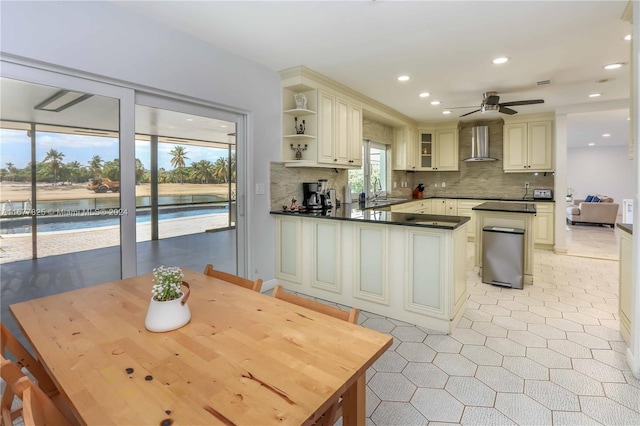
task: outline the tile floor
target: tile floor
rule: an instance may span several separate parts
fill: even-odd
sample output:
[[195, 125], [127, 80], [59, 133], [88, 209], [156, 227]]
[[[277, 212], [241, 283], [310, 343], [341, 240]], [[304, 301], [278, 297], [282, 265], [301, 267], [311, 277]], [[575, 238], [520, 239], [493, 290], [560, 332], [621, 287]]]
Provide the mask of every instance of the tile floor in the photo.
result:
[[[394, 335], [394, 345], [367, 371], [367, 425], [387, 425], [640, 425], [640, 381], [632, 376], [625, 362], [626, 345], [618, 331], [618, 261], [597, 258], [611, 256], [604, 249], [597, 253], [586, 246], [583, 256], [563, 256], [542, 250], [535, 251], [535, 283], [521, 290], [502, 288], [482, 283], [477, 268], [468, 267], [468, 306], [455, 332], [450, 335], [439, 334], [417, 326], [366, 312], [361, 313], [360, 322], [363, 326]], [[580, 228], [574, 234], [591, 233]], [[609, 229], [609, 241], [614, 233]]]
[[[617, 253], [616, 233], [612, 230], [570, 227], [572, 256], [561, 256], [540, 249], [535, 252], [535, 283], [521, 290], [500, 288], [482, 283], [473, 262], [469, 261], [467, 309], [455, 332], [448, 336], [406, 323], [365, 312], [361, 313], [360, 322], [363, 326], [394, 335], [394, 345], [367, 371], [367, 425], [418, 425], [640, 425], [640, 381], [631, 376], [624, 359], [625, 345], [618, 331], [617, 302], [618, 261], [611, 260]], [[3, 321], [6, 313], [7, 272], [23, 276], [34, 275], [29, 292], [44, 291], [38, 282], [54, 280], [53, 286], [74, 284], [74, 277], [63, 274], [62, 264], [80, 261], [73, 256], [52, 257], [53, 265], [43, 259], [35, 263], [15, 262], [11, 269], [3, 267]], [[185, 253], [193, 253], [195, 241], [176, 244], [177, 239], [164, 246], [144, 245], [138, 259], [142, 270], [153, 263], [160, 253], [181, 261]], [[214, 249], [208, 248], [205, 257], [225, 255]], [[601, 242], [596, 245], [590, 240], [597, 237]], [[470, 243], [469, 257], [474, 252]]]

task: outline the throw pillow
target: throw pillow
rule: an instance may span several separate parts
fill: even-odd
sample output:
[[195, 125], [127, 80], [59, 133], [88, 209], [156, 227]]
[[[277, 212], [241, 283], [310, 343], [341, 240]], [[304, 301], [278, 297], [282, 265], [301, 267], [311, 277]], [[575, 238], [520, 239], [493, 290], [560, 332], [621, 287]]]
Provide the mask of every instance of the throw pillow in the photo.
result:
[[594, 196], [591, 201], [591, 202], [596, 203], [598, 203], [602, 200], [596, 196]]
[[592, 195], [588, 195], [585, 200], [585, 202], [592, 202], [592, 201], [594, 197]]

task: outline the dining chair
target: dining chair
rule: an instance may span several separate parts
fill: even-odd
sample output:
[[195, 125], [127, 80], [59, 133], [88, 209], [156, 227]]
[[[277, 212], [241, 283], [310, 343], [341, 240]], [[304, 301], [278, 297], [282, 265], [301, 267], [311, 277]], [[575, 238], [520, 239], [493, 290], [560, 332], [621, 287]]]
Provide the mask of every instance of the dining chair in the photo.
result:
[[337, 307], [329, 305], [313, 300], [309, 299], [290, 293], [285, 292], [281, 285], [276, 285], [271, 296], [315, 311], [321, 313], [355, 324], [357, 323], [360, 310], [352, 307], [348, 312]]
[[213, 265], [207, 264], [204, 270], [204, 274], [213, 277], [226, 281], [231, 283], [257, 292], [261, 291], [263, 280], [258, 278], [254, 281], [238, 276], [228, 273], [217, 270], [214, 269]]
[[19, 365], [1, 356], [0, 357], [1, 361], [0, 368], [0, 376], [5, 384], [0, 401], [0, 408], [2, 423], [3, 426], [8, 426], [13, 425], [13, 421], [22, 415], [22, 406], [13, 407], [13, 403], [15, 395], [11, 386], [20, 379], [25, 376]]
[[46, 394], [33, 382], [28, 377], [24, 376], [16, 381], [12, 386], [13, 393], [22, 400], [22, 417], [25, 426], [45, 426], [49, 425], [56, 426], [72, 426], [73, 424], [58, 408]]
[[[348, 311], [313, 300], [302, 297], [291, 293], [285, 292], [281, 285], [275, 285], [272, 296], [278, 299], [327, 315], [353, 324], [357, 324], [360, 309], [352, 308]], [[342, 416], [342, 396], [339, 400], [330, 407], [315, 424], [317, 426], [331, 426], [335, 424], [336, 420]]]
[[49, 396], [57, 394], [58, 390], [50, 377], [38, 360], [34, 357], [31, 354], [4, 325], [0, 321], [0, 353], [3, 358], [7, 359], [7, 351], [16, 359], [16, 363], [27, 370], [35, 379], [39, 387]]
[[[35, 380], [39, 389], [43, 392], [68, 419], [75, 419], [74, 415], [65, 396], [61, 394], [55, 384], [42, 365], [17, 339], [0, 321], [0, 358], [2, 361], [2, 372], [0, 373], [7, 384], [1, 398], [0, 407], [3, 411], [3, 417], [7, 408], [9, 413], [12, 412], [10, 408], [13, 401], [13, 394], [8, 393], [9, 386], [8, 384], [16, 381], [25, 375], [21, 369], [25, 369]], [[10, 361], [7, 356], [8, 351], [16, 361], [14, 362]], [[10, 415], [15, 416], [19, 416], [19, 411]]]

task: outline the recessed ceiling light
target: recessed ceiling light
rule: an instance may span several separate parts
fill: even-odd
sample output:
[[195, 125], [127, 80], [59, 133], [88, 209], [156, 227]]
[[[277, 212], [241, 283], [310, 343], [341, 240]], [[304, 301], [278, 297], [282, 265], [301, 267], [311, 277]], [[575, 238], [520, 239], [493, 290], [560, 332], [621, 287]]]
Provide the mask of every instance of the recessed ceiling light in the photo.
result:
[[492, 62], [494, 64], [501, 64], [505, 63], [510, 59], [507, 57], [497, 57], [499, 58], [495, 58]]
[[596, 144], [594, 143], [589, 143], [588, 146], [593, 146]]
[[430, 96], [430, 93], [428, 92], [423, 92], [419, 94], [420, 97], [425, 98]]
[[629, 41], [630, 41], [632, 37], [631, 34], [629, 34], [625, 36], [624, 39], [624, 40]]
[[435, 100], [431, 102], [431, 105], [439, 105], [440, 103], [440, 101]]
[[195, 121], [191, 118], [187, 118], [186, 121], [191, 122]]
[[611, 70], [621, 68], [623, 64], [621, 63], [611, 63], [613, 64], [608, 64], [603, 67], [606, 70]]
[[449, 110], [445, 110], [441, 113], [446, 115], [451, 114], [451, 111]]
[[222, 125], [219, 127], [223, 128], [227, 128], [227, 125]]
[[410, 77], [406, 75], [402, 75], [397, 78], [398, 81], [407, 81], [411, 78]]
[[587, 95], [591, 98], [593, 98], [598, 97], [602, 95], [601, 93], [595, 93]]
[[606, 133], [601, 136], [605, 137], [610, 137], [611, 135], [607, 133]]

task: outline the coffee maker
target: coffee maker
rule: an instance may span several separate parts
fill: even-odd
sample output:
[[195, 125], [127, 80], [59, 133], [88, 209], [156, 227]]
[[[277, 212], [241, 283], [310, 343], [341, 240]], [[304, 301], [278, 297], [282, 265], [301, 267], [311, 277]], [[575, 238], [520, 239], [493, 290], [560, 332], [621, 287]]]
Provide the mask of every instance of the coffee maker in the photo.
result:
[[323, 206], [320, 194], [319, 193], [319, 186], [318, 182], [306, 182], [302, 184], [303, 186], [303, 206], [305, 206], [307, 210], [322, 210]]
[[330, 210], [333, 206], [332, 202], [331, 191], [328, 186], [328, 182], [327, 179], [320, 179], [318, 182], [319, 188], [318, 186], [318, 191], [320, 195], [320, 201], [323, 209]]

